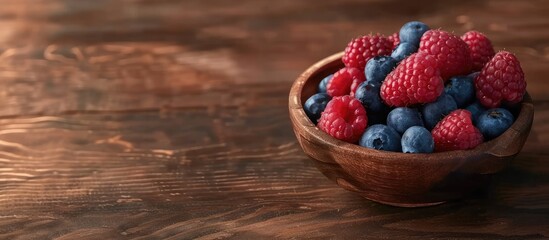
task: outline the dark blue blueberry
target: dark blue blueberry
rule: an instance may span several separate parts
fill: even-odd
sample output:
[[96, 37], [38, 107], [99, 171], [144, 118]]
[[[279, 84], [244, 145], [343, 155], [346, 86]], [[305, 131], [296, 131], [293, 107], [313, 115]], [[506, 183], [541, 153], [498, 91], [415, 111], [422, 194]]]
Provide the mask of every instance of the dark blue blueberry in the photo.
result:
[[357, 89], [355, 93], [355, 98], [359, 100], [366, 109], [367, 111], [378, 112], [384, 111], [388, 108], [383, 102], [380, 96], [380, 90], [381, 84], [375, 84], [366, 82], [362, 82]]
[[401, 151], [401, 147], [400, 136], [395, 130], [385, 125], [380, 124], [376, 124], [371, 126], [367, 128], [365, 132], [362, 136], [359, 142], [359, 145], [366, 147], [375, 149], [380, 150], [393, 151], [397, 152]]
[[458, 108], [463, 108], [470, 104], [474, 101], [475, 97], [475, 89], [472, 77], [466, 76], [456, 76], [450, 78], [447, 83], [445, 87], [445, 93], [453, 97], [456, 103]]
[[416, 108], [400, 107], [394, 109], [388, 114], [387, 119], [387, 125], [392, 128], [396, 130], [399, 134], [403, 134], [407, 129], [413, 126], [423, 126], [423, 123], [420, 112]]
[[420, 40], [423, 34], [430, 29], [426, 24], [418, 21], [413, 21], [405, 24], [404, 24], [400, 30], [399, 35], [400, 42], [407, 42], [417, 47], [419, 47]]
[[473, 124], [477, 125], [477, 121], [478, 117], [487, 109], [485, 107], [481, 105], [479, 101], [475, 101], [474, 103], [466, 107], [465, 109], [471, 112]]
[[312, 96], [305, 102], [304, 107], [305, 112], [311, 121], [315, 124], [317, 124], [317, 122], [329, 101], [331, 100], [331, 98], [328, 94], [324, 93], [318, 93]]
[[333, 76], [333, 74], [331, 74], [329, 75], [322, 80], [319, 84], [318, 89], [318, 93], [326, 93], [327, 91], [326, 86], [327, 88], [327, 85], [332, 78]]
[[407, 129], [402, 136], [401, 142], [402, 148], [403, 153], [432, 153], [434, 150], [434, 141], [432, 136], [430, 132], [426, 128], [419, 126], [414, 126]]
[[376, 56], [368, 61], [365, 67], [365, 71], [366, 81], [369, 83], [380, 84], [384, 81], [386, 76], [396, 67], [397, 61], [391, 57], [387, 56]]
[[507, 110], [503, 108], [494, 108], [483, 112], [477, 119], [477, 127], [483, 135], [486, 140], [490, 140], [497, 137], [503, 133], [513, 124], [514, 118], [512, 114]]
[[418, 48], [417, 46], [407, 42], [401, 42], [393, 51], [391, 54], [391, 57], [395, 59], [395, 60], [399, 62], [403, 60], [405, 58], [416, 52], [417, 52]]
[[426, 129], [432, 129], [441, 119], [452, 111], [457, 109], [457, 105], [454, 99], [449, 95], [443, 93], [435, 102], [429, 103], [424, 105], [421, 111], [425, 125]]

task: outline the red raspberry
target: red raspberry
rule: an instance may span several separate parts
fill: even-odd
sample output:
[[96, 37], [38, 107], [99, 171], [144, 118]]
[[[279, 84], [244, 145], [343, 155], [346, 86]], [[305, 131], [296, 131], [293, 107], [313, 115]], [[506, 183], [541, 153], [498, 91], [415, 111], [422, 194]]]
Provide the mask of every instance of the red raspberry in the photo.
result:
[[365, 77], [365, 76], [363, 73], [362, 76], [364, 76], [364, 78], [354, 78], [354, 79], [351, 85], [350, 92], [350, 96], [354, 97], [357, 89], [358, 89], [358, 86], [366, 80]]
[[357, 88], [359, 84], [365, 81], [365, 76], [363, 72], [356, 68], [344, 67], [334, 74], [332, 78], [327, 85], [327, 94], [333, 97], [338, 96], [349, 95], [349, 94], [353, 95]]
[[501, 51], [496, 54], [482, 69], [479, 75], [475, 79], [475, 83], [476, 95], [482, 105], [489, 108], [499, 107], [504, 100], [510, 103], [519, 103], [522, 99], [526, 91], [526, 86], [527, 84], [524, 77], [524, 73], [518, 60], [513, 54], [506, 51]]
[[348, 44], [345, 50], [344, 56], [342, 58], [343, 63], [348, 67], [353, 67], [361, 69], [365, 69], [364, 68], [368, 60], [376, 56], [383, 55], [390, 55], [392, 51], [393, 47], [393, 42], [389, 40], [389, 39], [378, 34], [374, 35], [368, 35], [354, 39], [350, 42]]
[[472, 65], [470, 53], [468, 46], [462, 39], [450, 33], [440, 30], [427, 30], [421, 38], [420, 43], [419, 52], [424, 52], [433, 55], [437, 59], [442, 78], [446, 80], [450, 77], [460, 75], [468, 75], [471, 71]]
[[396, 32], [391, 35], [387, 37], [393, 44], [393, 49], [397, 47], [399, 44], [400, 43], [399, 34], [400, 33]]
[[318, 127], [325, 132], [334, 137], [341, 140], [352, 143], [356, 143], [364, 132], [367, 125], [367, 120], [366, 111], [360, 102], [356, 99], [348, 95], [344, 96], [334, 97], [327, 105], [324, 111], [322, 112], [321, 117], [318, 123]]
[[462, 150], [471, 149], [477, 146], [483, 142], [483, 136], [479, 130], [472, 124], [471, 113], [467, 110], [459, 109], [452, 112], [444, 118], [433, 128], [432, 133], [435, 145], [435, 151], [438, 152], [456, 150]]
[[471, 58], [473, 62], [473, 71], [477, 71], [481, 70], [486, 63], [495, 55], [495, 52], [491, 42], [486, 36], [479, 32], [475, 31], [469, 31], [460, 38], [465, 41], [468, 46], [470, 50]]
[[440, 75], [435, 57], [422, 52], [413, 54], [406, 58], [390, 73], [387, 76], [382, 84], [380, 94], [382, 98], [388, 105], [400, 107], [421, 103], [426, 103], [435, 101], [442, 93], [444, 88], [444, 84]]

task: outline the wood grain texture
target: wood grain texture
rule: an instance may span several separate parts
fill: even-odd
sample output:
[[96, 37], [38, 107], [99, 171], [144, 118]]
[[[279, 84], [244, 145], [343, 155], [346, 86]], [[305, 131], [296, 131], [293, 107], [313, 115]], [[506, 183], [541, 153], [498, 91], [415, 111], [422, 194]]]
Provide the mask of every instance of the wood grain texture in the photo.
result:
[[[7, 239], [305, 239], [355, 239], [549, 239], [549, 106], [547, 68], [549, 61], [549, 6], [544, 0], [514, 1], [363, 1], [353, 0], [331, 1], [258, 1], [184, 0], [105, 0], [83, 1], [61, 0], [2, 0], [0, 18], [0, 239]], [[368, 32], [393, 33], [404, 21], [418, 19], [459, 34], [471, 28], [486, 32], [497, 48], [515, 52], [522, 63], [536, 110], [533, 128], [527, 143], [510, 168], [498, 176], [491, 187], [468, 199], [431, 208], [401, 209], [373, 203], [340, 188], [325, 178], [303, 154], [292, 131], [287, 109], [287, 95], [293, 80], [309, 65], [342, 49], [350, 38]]]

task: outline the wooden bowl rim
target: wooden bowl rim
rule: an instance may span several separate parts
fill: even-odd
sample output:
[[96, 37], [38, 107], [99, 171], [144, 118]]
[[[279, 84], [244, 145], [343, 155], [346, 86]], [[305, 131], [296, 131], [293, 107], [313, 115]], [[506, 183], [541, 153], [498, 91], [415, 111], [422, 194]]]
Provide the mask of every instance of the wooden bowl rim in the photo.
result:
[[304, 112], [301, 98], [303, 87], [307, 81], [325, 67], [342, 65], [341, 60], [343, 52], [339, 52], [317, 62], [302, 73], [295, 81], [290, 91], [289, 98], [289, 106], [290, 116], [293, 122], [294, 128], [298, 128], [301, 135], [311, 141], [323, 143], [332, 147], [336, 147], [343, 151], [350, 151], [375, 157], [385, 159], [397, 159], [406, 161], [423, 160], [424, 158], [435, 159], [439, 161], [447, 161], [454, 158], [457, 155], [465, 156], [472, 155], [479, 155], [485, 153], [500, 157], [510, 156], [516, 154], [520, 149], [516, 152], [505, 151], [507, 148], [512, 146], [514, 138], [523, 131], [527, 130], [531, 126], [534, 110], [533, 104], [530, 95], [526, 93], [521, 104], [521, 109], [517, 118], [511, 127], [499, 137], [483, 143], [473, 149], [467, 150], [459, 150], [443, 152], [427, 153], [410, 153], [394, 152], [372, 149], [339, 140], [322, 131], [313, 124]]

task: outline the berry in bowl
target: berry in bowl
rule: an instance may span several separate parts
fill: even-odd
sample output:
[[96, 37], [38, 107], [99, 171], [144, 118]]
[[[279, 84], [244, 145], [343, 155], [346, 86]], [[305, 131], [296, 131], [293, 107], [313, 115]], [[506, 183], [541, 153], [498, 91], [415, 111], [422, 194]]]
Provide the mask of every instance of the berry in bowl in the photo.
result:
[[534, 111], [532, 101], [526, 90], [526, 82], [519, 61], [512, 53], [504, 51], [495, 52], [488, 38], [479, 32], [471, 31], [460, 37], [442, 30], [431, 30], [426, 24], [419, 22], [405, 23], [399, 32], [387, 37], [378, 34], [363, 36], [352, 40], [344, 51], [324, 59], [307, 69], [293, 84], [289, 97], [289, 110], [294, 132], [304, 152], [310, 157], [321, 172], [340, 186], [373, 201], [395, 206], [414, 207], [435, 205], [451, 200], [462, 198], [472, 191], [486, 184], [494, 174], [504, 169], [520, 151], [528, 136], [532, 124]]

